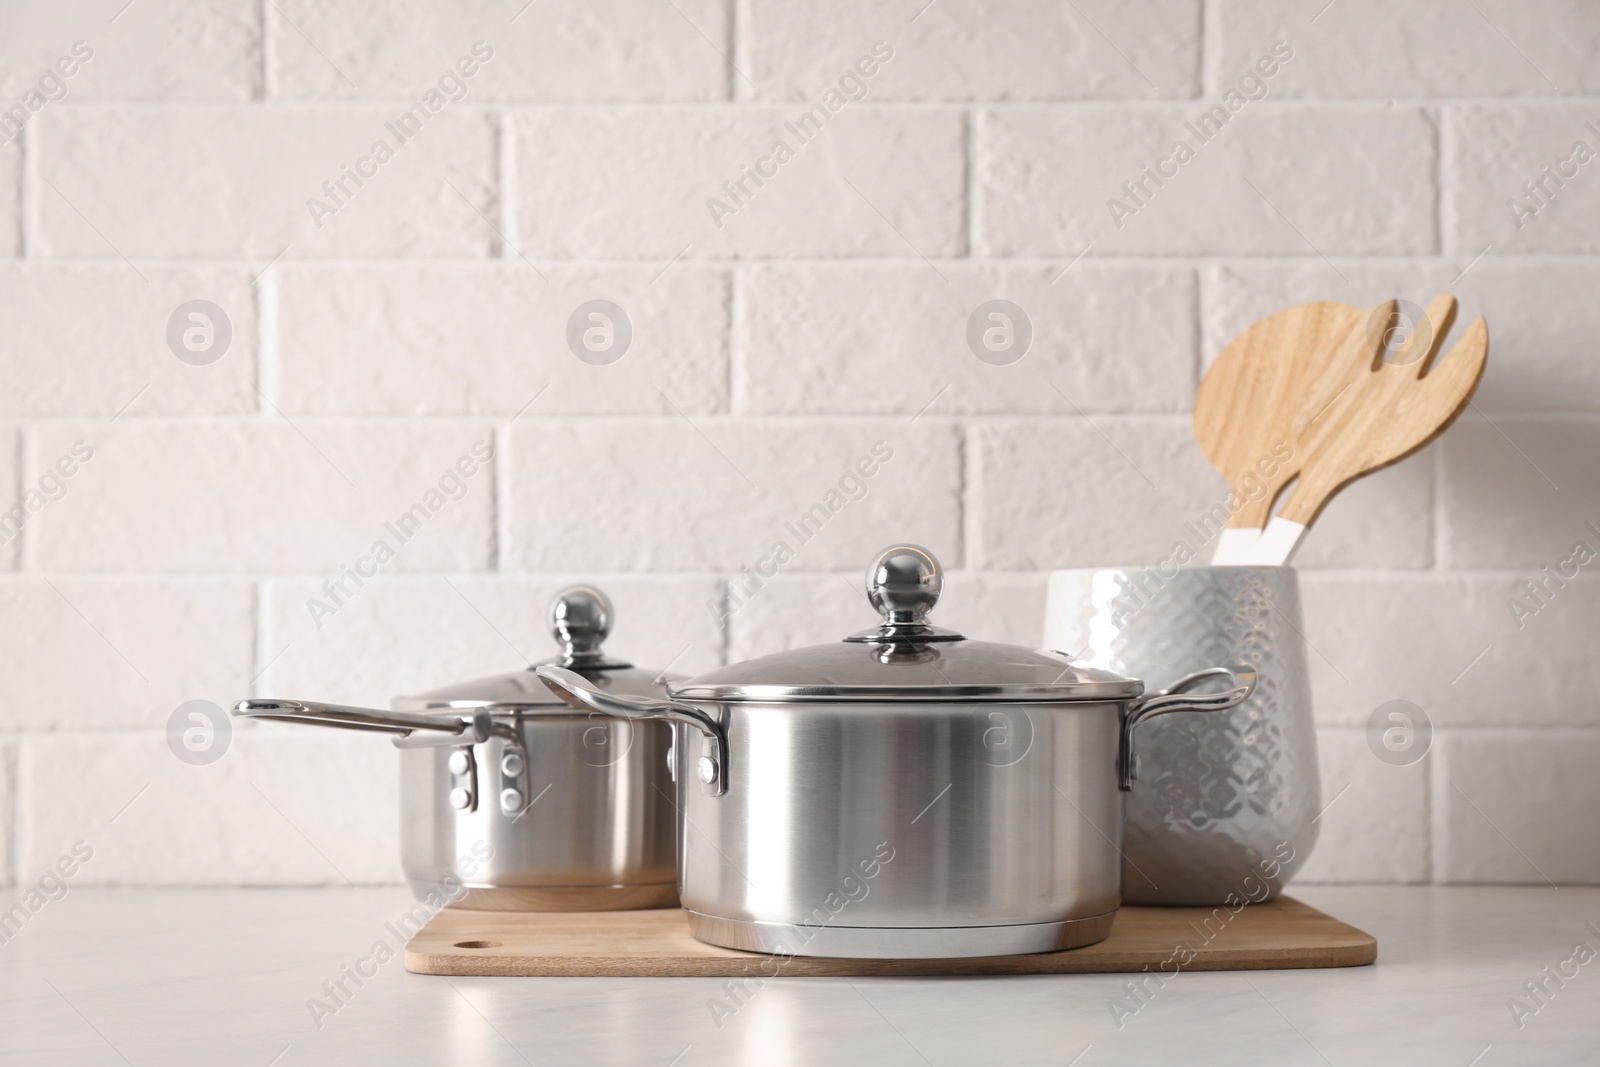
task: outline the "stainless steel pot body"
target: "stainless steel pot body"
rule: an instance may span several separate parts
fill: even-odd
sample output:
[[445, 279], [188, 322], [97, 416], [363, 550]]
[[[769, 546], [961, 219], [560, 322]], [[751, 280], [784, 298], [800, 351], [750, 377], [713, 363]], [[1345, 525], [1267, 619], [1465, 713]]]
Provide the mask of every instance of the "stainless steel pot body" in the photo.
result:
[[[579, 713], [562, 704], [493, 710], [483, 707], [385, 711], [283, 699], [240, 700], [234, 713], [246, 717], [393, 734], [401, 759], [402, 866], [416, 898], [427, 903], [490, 910], [611, 910], [670, 906], [677, 903], [676, 807], [669, 780], [670, 724]], [[528, 671], [526, 684], [543, 689]]]
[[[676, 815], [664, 769], [672, 743], [669, 725], [570, 714], [562, 715], [495, 714], [495, 733], [475, 745], [405, 749], [401, 753], [401, 830], [403, 870], [418, 900], [436, 892], [462, 907], [495, 910], [606, 910], [669, 906], [677, 902]], [[461, 775], [463, 751], [471, 764]], [[462, 805], [462, 789], [472, 794]]]
[[[676, 813], [667, 763], [673, 740], [669, 723], [631, 720], [575, 710], [556, 698], [530, 667], [396, 699], [390, 711], [265, 697], [238, 702], [233, 713], [244, 717], [389, 734], [400, 751], [402, 865], [413, 892], [424, 903], [496, 910], [606, 910], [670, 906], [676, 903]], [[612, 604], [601, 590], [582, 584], [558, 592], [549, 609], [551, 632], [563, 650], [555, 660], [598, 691], [635, 696], [664, 694], [669, 676], [614, 659], [600, 648], [611, 628]]]
[[1122, 706], [1114, 702], [979, 704], [882, 703], [832, 707], [742, 702], [707, 708], [728, 731], [727, 794], [713, 797], [700, 790], [689, 728], [676, 750], [683, 816], [681, 897], [696, 936], [715, 943], [771, 953], [892, 957], [987, 955], [1076, 947], [1105, 937], [1120, 900], [1122, 795], [1115, 780]]
[[[1248, 669], [1210, 669], [1182, 679], [1167, 692], [1123, 700], [728, 700], [636, 700], [604, 694], [570, 671], [540, 666], [538, 675], [578, 706], [614, 714], [675, 720], [674, 776], [678, 785], [680, 894], [696, 938], [726, 947], [779, 954], [871, 958], [939, 958], [1049, 951], [1093, 943], [1108, 935], [1121, 894], [1122, 794], [1134, 785], [1134, 730], [1145, 720], [1177, 710], [1221, 710], [1243, 701], [1255, 681]], [[1189, 689], [1221, 676], [1231, 681], [1228, 692], [1186, 695]]]

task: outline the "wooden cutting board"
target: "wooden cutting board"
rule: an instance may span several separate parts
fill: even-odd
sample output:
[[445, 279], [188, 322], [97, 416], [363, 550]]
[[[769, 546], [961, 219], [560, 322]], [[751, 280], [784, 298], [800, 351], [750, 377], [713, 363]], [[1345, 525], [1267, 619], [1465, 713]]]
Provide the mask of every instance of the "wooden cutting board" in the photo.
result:
[[1054, 953], [952, 960], [852, 960], [771, 956], [710, 946], [692, 938], [682, 909], [576, 913], [514, 913], [444, 909], [411, 939], [406, 948], [406, 969], [419, 974], [470, 976], [742, 977], [756, 976], [996, 975], [1162, 971], [1283, 969], [1361, 966], [1376, 961], [1376, 939], [1292, 898], [1282, 897], [1231, 913], [1227, 909], [1123, 907], [1118, 914], [1110, 937], [1095, 945]]

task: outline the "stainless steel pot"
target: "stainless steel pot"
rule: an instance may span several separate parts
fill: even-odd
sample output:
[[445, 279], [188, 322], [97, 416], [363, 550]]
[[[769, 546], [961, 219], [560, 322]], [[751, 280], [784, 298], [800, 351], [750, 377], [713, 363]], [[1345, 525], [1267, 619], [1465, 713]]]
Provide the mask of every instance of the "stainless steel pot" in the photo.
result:
[[[674, 765], [680, 808], [680, 892], [695, 937], [720, 946], [778, 954], [868, 958], [950, 958], [1046, 951], [1086, 945], [1107, 937], [1121, 894], [1122, 795], [1135, 778], [1134, 731], [1144, 721], [1179, 710], [1219, 711], [1247, 698], [1255, 679], [1248, 668], [1214, 668], [1185, 677], [1167, 692], [1144, 696], [1141, 682], [1074, 664], [1062, 654], [971, 640], [925, 621], [942, 588], [942, 570], [925, 548], [901, 544], [881, 552], [867, 572], [868, 595], [885, 623], [837, 642], [752, 660], [669, 686], [669, 699], [640, 700], [607, 692], [574, 672], [544, 665], [536, 673], [575, 706], [616, 715], [676, 720]], [[1226, 677], [1227, 692], [1189, 695], [1191, 686]]]
[[[401, 752], [402, 862], [407, 879], [418, 900], [444, 900], [462, 907], [491, 910], [608, 910], [671, 906], [677, 903], [675, 813], [667, 760], [673, 737], [667, 725], [576, 712], [537, 680], [533, 667], [395, 700], [393, 712], [293, 700], [259, 699], [239, 701], [233, 713], [245, 717], [390, 733]], [[601, 591], [582, 586], [563, 591], [553, 602], [549, 618], [563, 653], [550, 662], [599, 692], [634, 700], [665, 694], [665, 677], [606, 656], [600, 646], [610, 630], [611, 604]]]

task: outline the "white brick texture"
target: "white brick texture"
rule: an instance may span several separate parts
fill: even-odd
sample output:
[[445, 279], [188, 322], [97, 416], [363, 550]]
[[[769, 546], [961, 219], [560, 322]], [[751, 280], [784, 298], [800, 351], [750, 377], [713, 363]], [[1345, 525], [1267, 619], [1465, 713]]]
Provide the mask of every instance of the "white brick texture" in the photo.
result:
[[[493, 464], [476, 464], [473, 443], [493, 440], [489, 424], [418, 425], [326, 423], [273, 417], [232, 424], [123, 421], [88, 439], [97, 451], [70, 482], [65, 496], [41, 510], [27, 527], [41, 568], [79, 571], [243, 573], [272, 569], [331, 572], [379, 554], [374, 545], [383, 541], [393, 555], [382, 567], [395, 570], [483, 569], [492, 551]], [[38, 454], [54, 458], [94, 431], [56, 428], [37, 431]]]
[[[495, 264], [395, 266], [369, 271], [296, 265], [281, 273], [280, 391], [275, 401], [286, 413], [412, 415], [502, 413], [511, 417], [537, 397], [527, 417], [550, 413], [636, 414], [709, 413], [727, 410], [729, 281], [725, 271], [682, 265], [657, 278], [653, 268], [580, 268], [515, 261]], [[569, 345], [569, 322], [591, 325], [582, 305], [606, 299], [623, 309], [632, 338], [616, 362], [599, 365], [581, 359]]]
[[866, 81], [871, 98], [882, 100], [1056, 100], [1110, 98], [1188, 97], [1197, 94], [1199, 80], [1200, 4], [1194, 0], [1162, 0], [1139, 11], [1107, 0], [1063, 4], [1037, 0], [999, 4], [980, 0], [943, 0], [936, 14], [923, 10], [926, 0], [868, 5], [840, 0], [804, 4], [751, 0], [744, 36], [754, 94], [761, 99], [810, 100], [837, 86], [863, 57], [875, 58], [872, 45], [884, 41], [894, 52]]
[[[1307, 882], [1600, 882], [1593, 766], [1600, 749], [1600, 463], [1600, 8], [1577, 0], [1273, 3], [1268, 0], [815, 0], [456, 0], [0, 1], [0, 647], [0, 885], [17, 885], [83, 839], [88, 884], [361, 884], [399, 879], [396, 754], [382, 739], [243, 722], [221, 761], [196, 768], [173, 758], [164, 731], [179, 704], [273, 694], [367, 705], [548, 658], [547, 603], [563, 585], [593, 581], [615, 600], [614, 655], [683, 674], [844, 635], [869, 624], [862, 565], [892, 540], [927, 544], [948, 572], [935, 621], [979, 638], [1037, 646], [1049, 570], [1210, 554], [1192, 528], [1227, 492], [1192, 440], [1192, 398], [1211, 360], [1250, 323], [1296, 302], [1460, 299], [1461, 322], [1487, 317], [1492, 354], [1474, 403], [1440, 441], [1338, 494], [1298, 554], [1326, 808]], [[1367, 724], [1392, 699], [1421, 707], [1435, 731], [1426, 757], [1396, 768], [1373, 753]], [[209, 364], [182, 343], [194, 300], [226, 315], [230, 346]]]
[[1493, 255], [1520, 252], [1594, 253], [1600, 250], [1600, 135], [1600, 105], [1497, 104], [1449, 108], [1450, 170], [1461, 177], [1444, 217], [1446, 248], [1472, 256], [1491, 245]]
[[[0, 394], [0, 412], [16, 415], [132, 414], [238, 414], [256, 411], [258, 318], [248, 270], [144, 266], [136, 269], [120, 262], [64, 265], [20, 263], [0, 266], [0, 332], [8, 341], [0, 353], [0, 374], [13, 386]], [[227, 349], [210, 365], [182, 363], [168, 339], [169, 322], [176, 316], [184, 326], [192, 325], [179, 306], [203, 298], [221, 307], [231, 334]], [[41, 374], [35, 369], [48, 366], [53, 373]]]
[[[33, 498], [26, 498], [19, 480], [19, 461], [22, 445], [22, 435], [13, 428], [0, 429], [0, 464], [4, 465], [0, 472], [0, 488], [4, 489], [6, 505], [0, 512], [0, 570], [14, 569], [20, 561], [26, 526], [36, 518], [38, 511], [47, 506], [50, 499], [42, 490]], [[52, 481], [48, 489], [55, 489]]]
[[0, 639], [11, 653], [10, 665], [0, 683], [0, 730], [162, 729], [179, 704], [201, 698], [223, 706], [249, 685], [254, 653], [254, 599], [249, 583], [236, 581], [132, 579], [115, 581], [14, 576], [0, 582]]
[[367, 884], [399, 881], [398, 753], [384, 741], [365, 735], [261, 724], [236, 730], [227, 754], [211, 765], [187, 766], [174, 759], [163, 733], [38, 735], [25, 742], [20, 762], [20, 808], [30, 823], [18, 855], [18, 880], [29, 883], [81, 839], [94, 851], [73, 884], [121, 885], [266, 884], [325, 885]]
[[[1069, 403], [1086, 412], [1181, 411], [1190, 407], [1194, 388], [1195, 285], [1190, 271], [1079, 265], [1063, 276], [1058, 268], [978, 268], [946, 263], [931, 271], [927, 266], [816, 268], [763, 267], [745, 272], [742, 296], [747, 332], [738, 341], [745, 358], [740, 411], [767, 413], [955, 413], [1071, 410]], [[976, 359], [968, 331], [975, 315], [982, 330], [993, 325], [980, 306], [1000, 298], [1021, 307], [1032, 342], [1016, 363], [996, 366]]]
[[41, 113], [30, 133], [37, 145], [39, 246], [42, 255], [59, 257], [246, 258], [266, 263], [275, 257], [406, 256], [470, 257], [487, 255], [495, 242], [494, 127], [482, 111], [438, 111], [419, 125], [400, 126], [407, 105], [329, 110], [317, 108], [59, 108]]
[[0, 258], [15, 256], [21, 251], [21, 223], [22, 213], [20, 209], [21, 159], [20, 142], [24, 134], [7, 138], [0, 134], [6, 143], [0, 144]]
[[1292, 42], [1299, 54], [1293, 77], [1284, 86], [1284, 95], [1302, 98], [1476, 97], [1594, 93], [1600, 85], [1595, 61], [1600, 57], [1600, 11], [1580, 0], [1473, 0], [1477, 8], [1464, 10], [1450, 0], [1420, 0], [1398, 5], [1379, 0], [1342, 0], [1334, 7], [1306, 12], [1265, 0], [1218, 0], [1211, 4], [1221, 46], [1213, 52], [1207, 87], [1220, 91], [1254, 62], [1263, 46], [1280, 39]]
[[[9, 741], [0, 741], [0, 804], [6, 805], [4, 810], [16, 814], [16, 792], [15, 787], [17, 752], [16, 743]], [[17, 819], [0, 820], [0, 886], [10, 886], [16, 884], [15, 869], [15, 830]]]
[[[1401, 698], [1418, 704], [1441, 726], [1554, 726], [1566, 724], [1600, 725], [1600, 708], [1588, 696], [1600, 680], [1600, 667], [1584, 655], [1600, 622], [1600, 585], [1585, 578], [1544, 594], [1546, 605], [1524, 614], [1511, 605], [1529, 601], [1520, 577], [1480, 575], [1436, 578], [1419, 574], [1371, 576], [1308, 573], [1302, 587], [1318, 720], [1329, 725], [1362, 726], [1380, 703]], [[1539, 661], [1546, 655], [1566, 664], [1563, 670], [1518, 671], [1516, 665]]]
[[55, 74], [69, 101], [140, 100], [241, 102], [259, 94], [260, 6], [255, 0], [140, 0], [137, 11], [125, 10], [126, 0], [62, 0], [46, 4], [13, 3], [5, 6], [6, 33], [0, 40], [0, 98], [9, 103], [33, 89], [48, 97], [62, 92], [46, 76]]
[[671, 260], [675, 257], [889, 256], [918, 258], [957, 255], [964, 251], [964, 119], [954, 110], [889, 109], [847, 102], [834, 113], [818, 102], [815, 118], [806, 104], [767, 107], [541, 110], [515, 115], [517, 166], [524, 179], [515, 205], [520, 221], [517, 246], [532, 257]]
[[[577, 4], [519, 3], [510, 7], [490, 0], [461, 0], [445, 5], [426, 2], [328, 4], [305, 0], [283, 0], [268, 9], [274, 32], [273, 81], [277, 93], [291, 99], [413, 100], [453, 71], [471, 99], [502, 101], [709, 101], [726, 99], [732, 72], [723, 56], [728, 47], [729, 9], [718, 0], [677, 0], [671, 5], [642, 0], [606, 0]], [[479, 59], [472, 46], [480, 41], [489, 51], [489, 59], [455, 67], [460, 58]]]
[[1594, 768], [1600, 757], [1600, 740], [1593, 731], [1551, 730], [1527, 735], [1485, 730], [1445, 735], [1433, 781], [1433, 797], [1439, 830], [1437, 880], [1444, 883], [1483, 882], [1547, 885], [1600, 883], [1600, 824], [1589, 818], [1572, 818], [1572, 812], [1592, 812], [1600, 801]]
[[1439, 444], [1441, 485], [1442, 562], [1445, 566], [1488, 569], [1509, 566], [1532, 576], [1567, 559], [1579, 539], [1600, 552], [1600, 536], [1589, 525], [1600, 526], [1600, 467], [1594, 462], [1600, 443], [1600, 423], [1587, 419], [1490, 418], [1469, 413]]
[[[1244, 102], [1237, 112], [1213, 101], [1143, 108], [1061, 109], [1034, 107], [984, 111], [979, 117], [974, 141], [976, 250], [984, 255], [1073, 257], [1091, 246], [1091, 254], [1320, 255], [1431, 252], [1436, 246], [1434, 172], [1437, 133], [1427, 114], [1417, 108], [1352, 106], [1320, 109], [1266, 102]], [[1202, 118], [1218, 108], [1222, 122]], [[1292, 62], [1276, 76], [1290, 77]]]
[[902, 538], [925, 544], [954, 566], [961, 562], [958, 439], [950, 427], [910, 425], [908, 420], [796, 425], [739, 420], [695, 421], [685, 417], [673, 421], [518, 424], [512, 431], [508, 562], [517, 569], [570, 571], [598, 569], [764, 571], [791, 557], [786, 567], [860, 572], [876, 548]]
[[1297, 878], [1309, 882], [1360, 883], [1425, 883], [1430, 878], [1428, 767], [1422, 763], [1396, 767], [1375, 758], [1361, 730], [1321, 730], [1318, 735], [1321, 782], [1326, 809], [1318, 821], [1318, 837], [1311, 856]]

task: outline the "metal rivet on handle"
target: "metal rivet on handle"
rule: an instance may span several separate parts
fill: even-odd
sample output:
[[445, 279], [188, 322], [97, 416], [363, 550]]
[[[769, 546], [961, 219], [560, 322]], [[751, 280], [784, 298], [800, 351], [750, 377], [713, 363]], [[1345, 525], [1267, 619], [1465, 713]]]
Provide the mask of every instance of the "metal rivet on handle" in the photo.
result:
[[709, 756], [701, 756], [697, 763], [697, 774], [701, 782], [709, 785], [717, 781], [718, 769], [716, 760]]
[[457, 787], [451, 790], [449, 794], [449, 800], [452, 807], [458, 810], [463, 810], [469, 807], [471, 803], [471, 795], [466, 789]]

